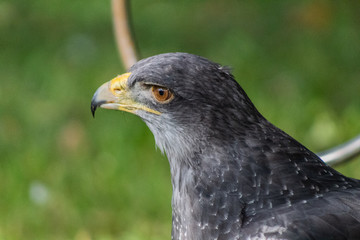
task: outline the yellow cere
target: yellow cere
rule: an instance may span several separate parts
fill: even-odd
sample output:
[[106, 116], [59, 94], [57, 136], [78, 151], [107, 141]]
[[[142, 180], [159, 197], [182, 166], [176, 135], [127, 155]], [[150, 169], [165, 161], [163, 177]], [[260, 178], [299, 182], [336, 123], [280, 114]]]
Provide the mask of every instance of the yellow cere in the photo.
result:
[[133, 113], [137, 110], [142, 110], [153, 113], [154, 114], [158, 115], [162, 114], [160, 112], [147, 107], [142, 104], [135, 102], [130, 96], [128, 91], [127, 82], [128, 79], [131, 74], [131, 72], [127, 73], [125, 73], [116, 77], [110, 81], [110, 84], [109, 88], [113, 95], [119, 97], [120, 103], [119, 101], [120, 106], [118, 106], [118, 110], [126, 111], [129, 112]]
[[131, 74], [131, 72], [127, 73], [125, 73], [116, 77], [110, 81], [110, 89], [112, 93], [116, 96], [119, 92], [118, 91], [126, 90], [127, 88], [127, 81], [129, 77]]

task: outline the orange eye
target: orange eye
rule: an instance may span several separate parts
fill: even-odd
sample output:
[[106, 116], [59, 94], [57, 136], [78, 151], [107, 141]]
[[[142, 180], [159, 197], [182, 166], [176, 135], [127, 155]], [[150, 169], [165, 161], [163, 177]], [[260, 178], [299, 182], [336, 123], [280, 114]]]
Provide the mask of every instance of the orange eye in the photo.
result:
[[173, 97], [173, 96], [172, 92], [168, 89], [164, 87], [156, 86], [152, 86], [151, 91], [152, 89], [152, 93], [156, 100], [160, 102], [165, 102]]

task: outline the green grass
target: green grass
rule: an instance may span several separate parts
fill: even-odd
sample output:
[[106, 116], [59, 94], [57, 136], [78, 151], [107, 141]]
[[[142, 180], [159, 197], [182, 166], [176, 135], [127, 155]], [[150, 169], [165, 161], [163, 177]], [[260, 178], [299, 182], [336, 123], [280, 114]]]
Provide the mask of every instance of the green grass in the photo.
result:
[[[90, 115], [90, 100], [97, 87], [124, 71], [119, 60], [113, 36], [109, 2], [93, 0], [83, 1], [49, 1], [1, 0], [0, 6], [0, 239], [12, 240], [23, 239], [122, 239], [126, 240], [149, 239], [169, 239], [171, 226], [171, 186], [167, 159], [156, 150], [152, 134], [140, 119], [127, 113], [99, 110], [95, 120]], [[233, 68], [233, 73], [261, 112], [271, 121], [314, 151], [320, 151], [349, 139], [360, 132], [360, 47], [360, 28], [357, 10], [360, 6], [358, 2], [304, 1], [287, 1], [267, 3], [263, 1], [241, 2], [233, 0], [223, 1], [143, 1], [132, 1], [135, 31], [143, 57], [165, 52], [182, 51], [201, 55]], [[348, 176], [360, 178], [360, 158], [336, 168]]]

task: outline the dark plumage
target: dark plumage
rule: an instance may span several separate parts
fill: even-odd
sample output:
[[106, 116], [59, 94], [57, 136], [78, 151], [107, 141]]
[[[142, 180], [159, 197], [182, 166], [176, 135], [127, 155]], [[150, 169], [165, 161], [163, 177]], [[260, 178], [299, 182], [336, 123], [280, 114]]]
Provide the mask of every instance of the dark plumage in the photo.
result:
[[[157, 144], [161, 150], [166, 152], [170, 165], [173, 189], [172, 207], [173, 211], [172, 239], [206, 240], [211, 239], [227, 240], [234, 239], [360, 239], [360, 181], [344, 176], [328, 166], [317, 156], [291, 137], [267, 121], [256, 109], [246, 94], [227, 69], [198, 56], [184, 53], [167, 53], [141, 60], [130, 69], [131, 75], [124, 77], [120, 76], [121, 81], [115, 79], [99, 88], [91, 102], [94, 112], [97, 106], [133, 112], [142, 118], [153, 133]], [[165, 101], [158, 101], [155, 96], [159, 94], [169, 93], [171, 97]], [[162, 91], [156, 90], [160, 87]]]

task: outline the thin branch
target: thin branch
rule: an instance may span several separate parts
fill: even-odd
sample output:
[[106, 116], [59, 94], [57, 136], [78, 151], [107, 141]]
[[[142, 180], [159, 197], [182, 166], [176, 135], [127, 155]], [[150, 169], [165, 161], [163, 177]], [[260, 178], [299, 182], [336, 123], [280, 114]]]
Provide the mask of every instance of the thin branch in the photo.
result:
[[343, 144], [337, 146], [331, 149], [325, 151], [318, 154], [319, 156], [322, 160], [330, 165], [332, 165], [344, 162], [344, 161], [352, 159], [359, 155], [360, 155], [360, 135]]
[[119, 53], [121, 57], [122, 61], [124, 65], [127, 70], [138, 60], [137, 53], [133, 38], [131, 32], [130, 24], [127, 10], [128, 4], [128, 0], [112, 0], [113, 23], [116, 41]]

